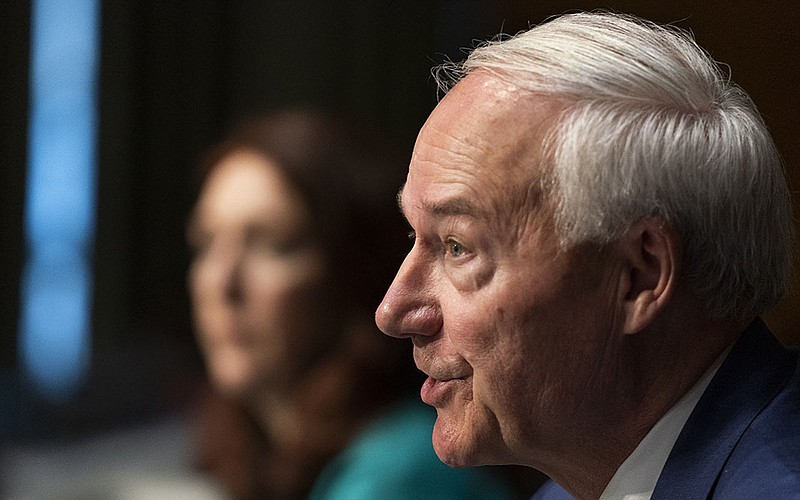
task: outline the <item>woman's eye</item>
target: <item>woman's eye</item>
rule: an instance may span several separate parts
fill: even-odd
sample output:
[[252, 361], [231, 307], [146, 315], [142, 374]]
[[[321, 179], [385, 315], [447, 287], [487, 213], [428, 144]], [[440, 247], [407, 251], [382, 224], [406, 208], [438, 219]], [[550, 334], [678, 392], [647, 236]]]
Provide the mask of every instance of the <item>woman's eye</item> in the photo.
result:
[[298, 239], [285, 238], [285, 239], [278, 238], [271, 235], [256, 235], [247, 241], [248, 248], [262, 255], [275, 256], [281, 257], [290, 255], [298, 249], [301, 245], [301, 241]]
[[447, 240], [447, 249], [450, 256], [455, 257], [459, 257], [463, 256], [465, 252], [465, 248], [462, 244], [455, 240], [449, 239], [451, 240]]

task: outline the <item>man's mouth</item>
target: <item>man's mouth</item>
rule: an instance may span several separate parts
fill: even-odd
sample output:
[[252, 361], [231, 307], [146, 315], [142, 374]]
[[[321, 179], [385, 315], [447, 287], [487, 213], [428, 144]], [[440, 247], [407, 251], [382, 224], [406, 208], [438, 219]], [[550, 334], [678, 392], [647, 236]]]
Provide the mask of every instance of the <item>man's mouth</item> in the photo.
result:
[[420, 391], [420, 395], [423, 402], [435, 407], [440, 406], [450, 397], [452, 392], [456, 389], [456, 385], [464, 379], [457, 378], [437, 379], [432, 377], [428, 377], [423, 384]]

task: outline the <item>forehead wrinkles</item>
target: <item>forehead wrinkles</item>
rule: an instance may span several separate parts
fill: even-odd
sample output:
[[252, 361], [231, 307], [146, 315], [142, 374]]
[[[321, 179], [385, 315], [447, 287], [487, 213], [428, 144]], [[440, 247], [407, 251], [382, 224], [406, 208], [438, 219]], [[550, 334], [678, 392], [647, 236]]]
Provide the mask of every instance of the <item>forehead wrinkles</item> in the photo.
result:
[[[501, 198], [506, 184], [496, 175], [492, 175], [482, 162], [476, 161], [475, 155], [466, 151], [474, 147], [467, 141], [463, 141], [456, 137], [448, 136], [448, 146], [421, 147], [415, 156], [410, 172], [408, 182], [401, 191], [399, 197], [404, 193], [408, 195], [398, 199], [404, 212], [411, 208], [418, 209], [439, 219], [450, 217], [464, 217], [479, 220], [493, 220], [498, 213], [496, 201]], [[453, 144], [463, 145], [458, 147]]]
[[531, 237], [540, 238], [554, 229], [552, 222], [554, 208], [551, 197], [548, 152], [547, 142], [551, 123], [550, 116], [534, 116], [529, 123], [512, 122], [509, 128], [501, 118], [492, 124], [497, 141], [483, 140], [482, 158], [476, 163], [481, 167], [471, 174], [489, 188], [476, 194], [488, 204], [492, 227], [497, 228], [502, 237], [506, 237], [512, 242], [518, 242]]
[[[433, 125], [426, 130], [425, 140], [415, 152], [411, 167], [412, 171], [416, 170], [418, 175], [425, 177], [427, 182], [445, 184], [452, 183], [461, 184], [468, 189], [480, 184], [480, 191], [489, 188], [502, 188], [504, 184], [501, 178], [505, 170], [499, 166], [494, 149], [498, 146], [483, 136], [466, 131], [462, 132], [449, 128], [441, 128]], [[480, 192], [476, 194], [484, 198], [487, 193]]]
[[[469, 155], [443, 150], [443, 154], [447, 155], [448, 161], [424, 159], [426, 155], [418, 155], [414, 164], [415, 175], [410, 176], [410, 185], [405, 186], [397, 195], [402, 212], [412, 208], [437, 217], [462, 216], [483, 221], [488, 232], [505, 246], [513, 246], [523, 240], [539, 235], [542, 229], [553, 227], [547, 223], [549, 210], [544, 197], [538, 167], [538, 160], [525, 153], [524, 148], [517, 152], [505, 148], [506, 153], [511, 153], [506, 160], [491, 161], [491, 155], [484, 156], [490, 161], [476, 161]], [[409, 196], [404, 199], [403, 194], [410, 187]]]
[[551, 149], [551, 142], [555, 139], [556, 125], [566, 104], [562, 100], [521, 91], [522, 95], [516, 100], [514, 108], [506, 113], [511, 115], [509, 129], [505, 131], [501, 123], [495, 124], [494, 129], [500, 138], [494, 156], [488, 157], [488, 161], [504, 170], [502, 178], [505, 182], [503, 188], [505, 194], [496, 200], [496, 208], [500, 216], [500, 223], [507, 221], [503, 229], [513, 240], [520, 241], [526, 238], [549, 238], [555, 229], [553, 221], [555, 208], [553, 196]]
[[445, 190], [436, 194], [446, 193], [452, 188], [453, 193], [471, 199], [491, 218], [490, 223], [504, 234], [515, 240], [522, 236], [532, 219], [537, 219], [543, 206], [544, 140], [563, 106], [557, 99], [547, 98], [517, 88], [491, 75], [476, 72], [468, 76], [452, 89], [434, 112], [421, 132], [411, 165], [409, 181], [413, 176], [418, 183], [415, 188], [425, 191], [432, 186]]

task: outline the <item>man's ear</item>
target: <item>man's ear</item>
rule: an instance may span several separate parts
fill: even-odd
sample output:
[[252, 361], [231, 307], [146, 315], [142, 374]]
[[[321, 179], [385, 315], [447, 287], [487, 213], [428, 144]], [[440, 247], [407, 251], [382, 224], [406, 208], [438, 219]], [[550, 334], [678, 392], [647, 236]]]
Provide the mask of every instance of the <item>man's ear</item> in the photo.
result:
[[668, 302], [675, 290], [677, 277], [681, 259], [681, 246], [679, 237], [670, 224], [662, 218], [650, 217], [638, 221], [631, 226], [617, 242], [620, 253], [625, 262], [622, 285], [623, 330], [625, 334], [634, 334], [639, 332], [651, 323]]

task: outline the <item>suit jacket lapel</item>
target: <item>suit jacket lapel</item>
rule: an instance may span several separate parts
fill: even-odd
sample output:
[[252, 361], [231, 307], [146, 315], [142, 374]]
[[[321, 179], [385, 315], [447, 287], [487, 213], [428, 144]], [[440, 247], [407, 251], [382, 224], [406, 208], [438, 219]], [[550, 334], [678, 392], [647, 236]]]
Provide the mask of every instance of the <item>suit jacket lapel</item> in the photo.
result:
[[725, 463], [741, 437], [752, 421], [783, 387], [794, 369], [793, 358], [775, 339], [760, 319], [756, 319], [743, 333], [714, 377], [693, 411], [677, 440], [656, 485], [651, 500], [683, 498], [709, 498]]

